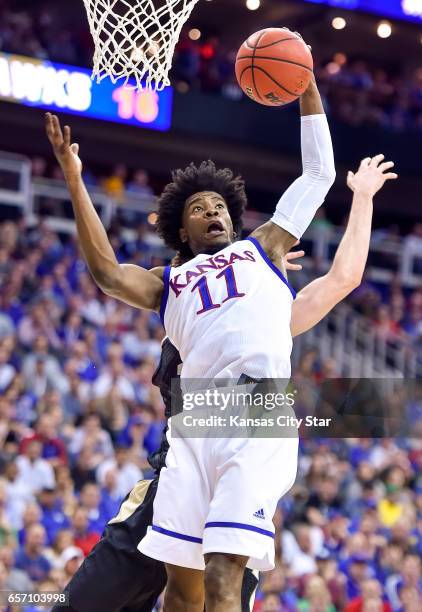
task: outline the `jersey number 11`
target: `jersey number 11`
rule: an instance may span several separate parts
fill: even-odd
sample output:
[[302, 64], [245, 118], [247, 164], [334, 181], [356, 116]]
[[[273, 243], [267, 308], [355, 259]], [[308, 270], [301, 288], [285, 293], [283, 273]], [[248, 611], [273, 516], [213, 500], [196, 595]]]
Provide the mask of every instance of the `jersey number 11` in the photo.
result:
[[227, 288], [227, 297], [223, 300], [221, 304], [215, 304], [212, 300], [208, 284], [207, 277], [203, 276], [193, 287], [191, 291], [194, 292], [197, 288], [202, 302], [202, 308], [196, 314], [200, 315], [206, 312], [220, 307], [222, 304], [231, 299], [244, 297], [245, 293], [238, 293], [233, 266], [228, 266], [214, 278], [218, 279], [224, 277]]

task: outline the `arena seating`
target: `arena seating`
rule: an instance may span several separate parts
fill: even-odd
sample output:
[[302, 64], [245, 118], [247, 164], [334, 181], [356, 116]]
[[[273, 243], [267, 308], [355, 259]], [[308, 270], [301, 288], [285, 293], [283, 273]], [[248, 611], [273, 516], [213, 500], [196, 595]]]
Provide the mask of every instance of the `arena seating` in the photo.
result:
[[[52, 585], [50, 590], [61, 589], [97, 540], [122, 499], [138, 478], [152, 474], [145, 457], [158, 446], [163, 424], [163, 403], [150, 380], [159, 356], [163, 331], [157, 316], [139, 313], [102, 295], [94, 285], [79, 254], [65, 202], [67, 198], [60, 180], [32, 179], [28, 159], [5, 156], [0, 163], [4, 175], [19, 177], [0, 193], [0, 269], [1, 299], [0, 322], [0, 552], [2, 588]], [[420, 521], [422, 498], [420, 433], [420, 402], [410, 409], [415, 438], [303, 440], [298, 481], [290, 494], [281, 503], [276, 517], [278, 566], [262, 580], [255, 610], [307, 610], [323, 599], [327, 610], [360, 610], [366, 601], [383, 601], [384, 610], [417, 610], [421, 603], [421, 569], [422, 535]], [[421, 293], [412, 270], [421, 256], [418, 225], [412, 234], [401, 239], [392, 229], [373, 233], [372, 265], [361, 288], [316, 331], [299, 339], [295, 354], [295, 376], [315, 388], [322, 377], [390, 375], [394, 377], [414, 376], [418, 365], [421, 331]], [[154, 207], [154, 196], [122, 192], [117, 200], [109, 195], [106, 182], [95, 193], [119, 260], [148, 265], [167, 262], [169, 255], [158, 241], [147, 219]], [[325, 270], [341, 231], [320, 218], [304, 241], [308, 253], [302, 273], [291, 273], [291, 279], [298, 288]], [[137, 230], [129, 230], [125, 219], [136, 212]], [[116, 210], [120, 213], [120, 223], [110, 223]], [[249, 222], [255, 224], [260, 217], [250, 211]]]

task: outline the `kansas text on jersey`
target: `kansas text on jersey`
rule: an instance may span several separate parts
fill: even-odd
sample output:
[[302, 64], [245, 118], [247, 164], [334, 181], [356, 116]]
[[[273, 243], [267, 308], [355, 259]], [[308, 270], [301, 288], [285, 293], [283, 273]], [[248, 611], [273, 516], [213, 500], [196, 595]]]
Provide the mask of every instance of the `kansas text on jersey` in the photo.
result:
[[213, 257], [202, 253], [178, 268], [166, 267], [164, 277], [165, 286], [160, 314], [168, 336], [179, 351], [183, 362], [182, 379], [221, 378], [236, 379], [243, 374], [255, 378], [288, 378], [290, 374], [290, 357], [292, 345], [290, 326], [292, 300], [295, 294], [280, 270], [273, 264], [257, 240], [251, 237], [224, 248]]

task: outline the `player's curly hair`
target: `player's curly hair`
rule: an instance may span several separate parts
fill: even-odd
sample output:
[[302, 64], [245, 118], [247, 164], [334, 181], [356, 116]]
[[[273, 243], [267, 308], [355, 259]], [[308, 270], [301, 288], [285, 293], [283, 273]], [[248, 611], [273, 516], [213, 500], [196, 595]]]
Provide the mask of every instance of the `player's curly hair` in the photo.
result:
[[186, 200], [195, 193], [206, 191], [212, 191], [220, 194], [227, 204], [235, 233], [240, 236], [242, 229], [242, 215], [247, 203], [244, 180], [239, 176], [235, 177], [229, 168], [218, 170], [213, 161], [209, 160], [201, 163], [198, 168], [193, 162], [185, 170], [179, 169], [172, 172], [172, 182], [167, 185], [158, 200], [158, 219], [156, 227], [158, 235], [162, 237], [167, 247], [175, 250], [179, 253], [181, 260], [186, 261], [194, 256], [188, 244], [181, 241], [179, 231], [182, 226], [182, 219]]

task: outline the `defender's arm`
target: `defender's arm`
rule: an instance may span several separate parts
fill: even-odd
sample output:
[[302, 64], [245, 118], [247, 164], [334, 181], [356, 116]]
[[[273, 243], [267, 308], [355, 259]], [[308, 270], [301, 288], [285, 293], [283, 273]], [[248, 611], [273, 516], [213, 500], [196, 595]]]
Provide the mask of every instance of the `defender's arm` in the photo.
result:
[[301, 134], [303, 173], [289, 188], [283, 195], [278, 204], [273, 218], [268, 222], [253, 232], [253, 236], [257, 238], [272, 260], [277, 261], [288, 252], [296, 240], [301, 237], [311, 222], [317, 210], [323, 203], [329, 190], [335, 179], [334, 157], [330, 133], [319, 92], [315, 81], [314, 76], [308, 88], [301, 98]]
[[397, 178], [397, 175], [387, 171], [394, 166], [393, 162], [382, 162], [385, 156], [379, 155], [372, 159], [368, 158], [362, 161], [359, 170], [356, 174], [349, 172], [348, 177], [348, 184], [354, 193], [351, 210], [346, 230], [337, 250], [332, 266], [326, 275], [313, 281], [299, 292], [293, 305], [292, 312], [291, 326], [292, 336], [296, 336], [312, 328], [352, 291], [360, 285], [368, 255], [370, 240], [373, 211], [373, 197], [384, 184], [388, 180]]
[[71, 197], [77, 228], [78, 236], [83, 254], [92, 275], [96, 283], [106, 294], [121, 300], [133, 306], [153, 310], [159, 309], [163, 287], [163, 282], [158, 271], [152, 272], [134, 265], [127, 264], [119, 265], [104, 228], [91, 200], [82, 178], [82, 164], [78, 155], [79, 149], [79, 144], [71, 144], [71, 129], [66, 125], [63, 132], [57, 117], [47, 112], [46, 117], [46, 131], [57, 159], [62, 168]]

